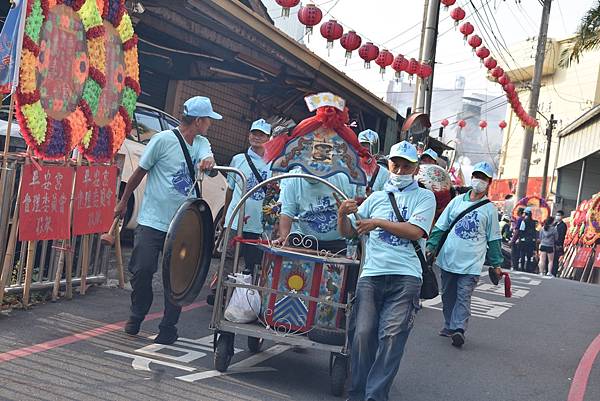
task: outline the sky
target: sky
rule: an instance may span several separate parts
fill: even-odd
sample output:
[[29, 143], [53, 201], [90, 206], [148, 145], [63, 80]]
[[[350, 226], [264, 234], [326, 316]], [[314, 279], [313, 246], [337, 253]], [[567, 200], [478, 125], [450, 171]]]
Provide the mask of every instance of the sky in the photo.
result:
[[[407, 58], [418, 58], [424, 0], [311, 0], [323, 10], [323, 21], [335, 19], [344, 26], [345, 31], [354, 30], [363, 37], [363, 43], [370, 40], [381, 48], [386, 48], [395, 54], [401, 53]], [[466, 20], [475, 25], [475, 32], [482, 36], [484, 43], [499, 60], [497, 48], [499, 43], [509, 48], [514, 44], [538, 35], [542, 6], [538, 0], [457, 0], [456, 4], [461, 6], [467, 13]], [[466, 93], [500, 94], [500, 87], [486, 79], [486, 70], [455, 28], [447, 10], [441, 9], [434, 86], [441, 88], [453, 88], [457, 75], [466, 76]], [[384, 80], [378, 72], [379, 68], [375, 63], [369, 71], [364, 69], [363, 62], [355, 51], [346, 67], [343, 49], [337, 41], [328, 56], [326, 41], [320, 34], [317, 27], [306, 46], [380, 97], [384, 98], [388, 80], [393, 78], [393, 71], [390, 67]], [[567, 37], [574, 33], [582, 16], [598, 0], [553, 0], [549, 28], [549, 37], [559, 39]], [[265, 1], [271, 14], [280, 20], [279, 7], [271, 1]], [[492, 35], [488, 23], [492, 28], [497, 39], [489, 39]], [[293, 9], [290, 18], [297, 21], [297, 16]], [[489, 37], [479, 27], [485, 24]], [[506, 57], [508, 63], [515, 67], [515, 61]], [[532, 55], [535, 55], [535, 42], [532, 42]], [[479, 14], [474, 13], [474, 5]], [[478, 20], [478, 14], [483, 21]]]

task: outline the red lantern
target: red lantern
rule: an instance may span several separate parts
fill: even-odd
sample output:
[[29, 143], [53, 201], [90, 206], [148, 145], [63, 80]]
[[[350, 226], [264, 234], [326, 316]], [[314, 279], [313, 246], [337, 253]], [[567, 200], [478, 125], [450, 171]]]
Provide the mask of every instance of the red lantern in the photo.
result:
[[313, 4], [308, 4], [305, 6], [301, 7], [298, 13], [298, 18], [301, 23], [306, 26], [306, 33], [309, 37], [313, 31], [313, 27], [317, 25], [321, 22], [323, 16], [321, 11], [318, 7]]
[[470, 23], [468, 22], [466, 22], [461, 25], [460, 26], [459, 31], [463, 34], [465, 42], [467, 40], [468, 36], [472, 34], [474, 31], [474, 26]]
[[364, 67], [368, 69], [370, 68], [370, 62], [377, 59], [379, 52], [379, 48], [371, 42], [368, 42], [359, 48], [359, 55], [365, 62]]
[[380, 73], [382, 74], [382, 78], [385, 73], [386, 68], [392, 64], [394, 60], [394, 57], [392, 53], [385, 49], [384, 48], [379, 54], [376, 60], [375, 61], [376, 64], [380, 66]]
[[456, 0], [441, 0], [441, 2], [443, 5], [445, 10], [456, 3]]
[[444, 128], [448, 126], [449, 125], [449, 121], [447, 119], [443, 119], [440, 123]]
[[417, 59], [411, 58], [409, 61], [408, 67], [407, 68], [407, 72], [411, 77], [419, 71], [419, 65], [418, 61], [415, 60]]
[[346, 33], [341, 37], [340, 42], [341, 45], [346, 51], [345, 55], [346, 59], [346, 66], [348, 59], [352, 57], [352, 52], [356, 50], [361, 46], [362, 40], [360, 36], [354, 31], [350, 31]]
[[420, 65], [420, 70], [419, 68], [418, 76], [423, 79], [425, 79], [432, 75], [433, 71], [432, 67], [429, 65], [424, 63]]
[[504, 74], [498, 78], [498, 83], [503, 86], [509, 83], [510, 81], [510, 80], [506, 74]]
[[501, 67], [497, 66], [491, 70], [491, 74], [494, 78], [498, 78], [502, 76], [504, 74], [504, 70]]
[[325, 23], [321, 25], [320, 30], [321, 35], [327, 40], [327, 49], [331, 49], [333, 46], [333, 42], [341, 38], [343, 34], [343, 28], [337, 21], [332, 19]]
[[489, 70], [491, 70], [497, 66], [497, 64], [496, 60], [492, 57], [488, 57], [484, 62], [484, 66]]
[[485, 46], [481, 46], [476, 50], [476, 54], [481, 60], [482, 61], [490, 55], [490, 51]]
[[459, 22], [464, 19], [466, 15], [465, 11], [461, 8], [460, 7], [456, 7], [451, 11], [450, 16], [455, 22], [455, 27]]
[[499, 123], [499, 126], [501, 130], [505, 129], [507, 127], [507, 123], [503, 120], [502, 119]]
[[300, 3], [300, 0], [276, 0], [276, 3], [282, 7], [282, 12], [281, 16], [285, 17], [289, 17], [290, 12], [290, 8], [292, 8], [296, 6]]
[[460, 128], [461, 129], [465, 127], [466, 127], [466, 121], [462, 119], [458, 121], [457, 124]]
[[467, 42], [473, 49], [473, 51], [482, 44], [482, 38], [477, 35], [471, 35], [473, 36], [469, 37], [468, 42]]
[[482, 119], [479, 123], [479, 126], [481, 130], [485, 129], [486, 128], [488, 124], [487, 125], [487, 121], [483, 120]]
[[392, 68], [396, 71], [395, 76], [398, 82], [401, 78], [401, 74], [403, 71], [407, 71], [408, 65], [409, 64], [408, 60], [406, 60], [402, 54], [398, 54], [395, 58], [392, 64]]
[[510, 93], [514, 93], [515, 91], [515, 86], [513, 83], [509, 82], [503, 86], [504, 91], [508, 94]]

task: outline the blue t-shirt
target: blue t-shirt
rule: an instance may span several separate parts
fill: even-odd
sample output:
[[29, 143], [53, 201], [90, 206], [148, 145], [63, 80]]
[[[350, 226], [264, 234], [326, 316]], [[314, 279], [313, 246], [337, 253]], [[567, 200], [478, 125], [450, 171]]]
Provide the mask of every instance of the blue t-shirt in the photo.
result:
[[[449, 272], [460, 274], [469, 274], [480, 275], [486, 256], [488, 242], [501, 239], [501, 235], [496, 208], [491, 202], [471, 212], [465, 216], [457, 223], [449, 234], [436, 260], [436, 264], [441, 268]], [[470, 192], [462, 196], [455, 197], [448, 205], [440, 216], [436, 224], [436, 228], [443, 231], [447, 231], [450, 225], [460, 213], [480, 200], [473, 202], [469, 200]]]
[[[265, 196], [265, 192], [261, 189], [253, 193], [245, 202], [244, 220], [243, 231], [259, 234], [263, 233], [262, 220], [262, 207]], [[233, 156], [230, 166], [241, 170], [247, 179], [246, 188], [246, 193], [259, 183], [248, 163], [244, 153]], [[225, 225], [229, 223], [233, 210], [238, 204], [242, 196], [241, 184], [238, 175], [229, 172], [227, 179], [228, 186], [233, 192], [232, 199], [226, 214]], [[266, 164], [262, 158], [250, 148], [248, 154], [259, 173], [263, 181], [271, 177], [270, 163]], [[238, 226], [238, 221], [239, 213], [237, 213], [232, 224], [232, 230], [236, 230]]]
[[[410, 240], [398, 237], [382, 229], [378, 228], [369, 233], [366, 243], [366, 254], [361, 277], [370, 276], [393, 275], [407, 275], [422, 278], [422, 271], [420, 261]], [[401, 191], [393, 191], [401, 216], [408, 222], [422, 229], [427, 235], [431, 231], [436, 207], [435, 196], [431, 191], [421, 188], [415, 182], [408, 187]], [[359, 217], [365, 219], [381, 219], [398, 222], [388, 195], [387, 191], [376, 191], [361, 204], [358, 210]], [[424, 252], [426, 242], [423, 237], [419, 242]], [[354, 216], [349, 216], [354, 224]]]
[[[173, 131], [167, 130], [154, 135], [146, 147], [139, 163], [140, 168], [148, 171], [146, 184], [141, 208], [137, 221], [140, 225], [148, 226], [160, 231], [167, 232], [171, 221], [178, 209], [187, 198], [193, 184], [180, 143]], [[209, 141], [204, 136], [196, 136], [192, 145], [186, 144], [194, 166], [200, 161], [213, 155]], [[193, 190], [190, 197], [197, 196]]]
[[[282, 180], [280, 196], [281, 208], [281, 213], [291, 218], [295, 218], [299, 220], [293, 223], [291, 232], [307, 236], [313, 236], [320, 241], [330, 241], [342, 239], [337, 228], [337, 204], [332, 194], [333, 190], [324, 184], [318, 182], [311, 183], [302, 178], [291, 178]], [[356, 186], [350, 183], [347, 177], [342, 172], [326, 179], [350, 198], [354, 198], [356, 194]]]
[[[390, 174], [387, 168], [383, 166], [379, 165], [379, 169], [371, 190], [372, 192], [381, 191], [384, 189], [384, 184], [388, 181]], [[357, 196], [362, 197], [366, 197], [366, 186], [358, 186], [357, 191]], [[371, 177], [367, 176], [367, 184], [371, 181]]]

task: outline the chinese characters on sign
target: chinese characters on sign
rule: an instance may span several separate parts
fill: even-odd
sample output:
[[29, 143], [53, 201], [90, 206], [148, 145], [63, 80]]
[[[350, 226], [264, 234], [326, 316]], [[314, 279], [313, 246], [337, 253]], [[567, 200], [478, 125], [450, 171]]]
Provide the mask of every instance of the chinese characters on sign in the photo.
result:
[[34, 165], [26, 165], [23, 169], [23, 174], [19, 207], [20, 214], [19, 225], [19, 241], [66, 239], [70, 237], [70, 200], [74, 175], [74, 170], [69, 167], [45, 166], [38, 170]]
[[82, 166], [77, 168], [77, 173], [75, 185], [73, 212], [73, 234], [78, 235], [107, 232], [110, 228], [112, 221], [113, 221], [117, 180], [117, 166]]

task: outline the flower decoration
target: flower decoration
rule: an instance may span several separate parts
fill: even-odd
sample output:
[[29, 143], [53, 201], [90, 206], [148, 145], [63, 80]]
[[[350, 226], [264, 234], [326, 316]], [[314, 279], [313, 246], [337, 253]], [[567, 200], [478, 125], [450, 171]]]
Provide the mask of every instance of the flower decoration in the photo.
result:
[[538, 196], [529, 196], [521, 199], [517, 202], [513, 210], [513, 216], [516, 220], [520, 217], [518, 214], [518, 209], [523, 208], [530, 207], [532, 210], [532, 214], [534, 219], [540, 222], [545, 221], [550, 214], [551, 211], [549, 206], [545, 199], [541, 198]]
[[[97, 99], [105, 83], [104, 72], [104, 53], [102, 17], [98, 9], [96, 0], [30, 0], [28, 4], [23, 43], [23, 53], [20, 71], [20, 79], [16, 95], [16, 114], [24, 137], [28, 145], [36, 155], [43, 159], [56, 160], [66, 157], [82, 140], [88, 131], [93, 131], [93, 121], [91, 112], [97, 105]], [[52, 42], [43, 37], [46, 32], [60, 27], [61, 31], [70, 33], [77, 44], [74, 49], [83, 48], [88, 51], [77, 51], [70, 64], [60, 63], [66, 65], [72, 76], [61, 77], [73, 91], [69, 91], [68, 98], [46, 98], [55, 92], [49, 90], [47, 80], [41, 79], [39, 87], [36, 75], [44, 76], [52, 66], [52, 56], [62, 49], [52, 48]], [[65, 7], [70, 8], [72, 12], [65, 12]]]
[[[137, 46], [137, 38], [134, 32], [132, 22], [125, 9], [124, 0], [94, 0], [100, 10], [100, 16], [104, 23], [112, 26], [114, 31], [110, 28], [105, 29], [106, 37], [106, 45], [101, 46], [106, 53], [102, 53], [102, 76], [108, 81], [108, 85], [96, 86], [91, 85], [84, 90], [84, 98], [94, 96], [95, 102], [89, 102], [91, 117], [94, 121], [93, 128], [86, 133], [80, 145], [80, 150], [88, 160], [98, 162], [108, 162], [118, 151], [130, 130], [137, 99], [141, 91], [139, 83], [139, 70]], [[104, 104], [98, 106], [102, 96], [108, 96], [109, 92], [118, 99], [119, 105], [114, 111]], [[98, 48], [90, 48], [90, 57], [100, 57]], [[115, 65], [114, 54], [122, 54], [122, 63], [118, 57]], [[120, 49], [106, 49], [106, 46], [120, 46]], [[115, 44], [113, 36], [118, 37]]]

